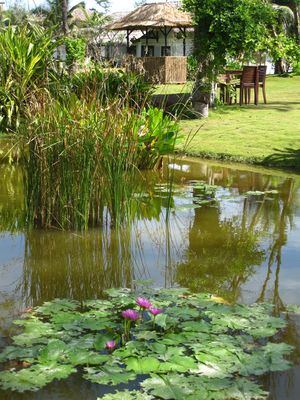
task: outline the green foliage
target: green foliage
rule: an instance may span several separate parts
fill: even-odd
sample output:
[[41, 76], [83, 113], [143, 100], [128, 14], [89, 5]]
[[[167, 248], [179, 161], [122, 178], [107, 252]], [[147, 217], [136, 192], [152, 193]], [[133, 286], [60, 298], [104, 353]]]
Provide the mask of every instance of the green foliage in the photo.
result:
[[296, 62], [293, 64], [293, 73], [297, 75], [300, 75], [300, 61]]
[[274, 23], [275, 13], [271, 5], [267, 2], [259, 0], [184, 0], [185, 9], [191, 12], [197, 27], [196, 31], [195, 44], [196, 50], [195, 54], [197, 58], [205, 67], [205, 71], [202, 71], [210, 81], [214, 78], [226, 64], [226, 60], [232, 57], [246, 60], [252, 57], [253, 53], [257, 50], [259, 45], [264, 38], [270, 36], [270, 27]]
[[296, 65], [300, 60], [300, 45], [296, 43], [295, 39], [291, 37], [287, 37], [285, 33], [281, 33], [275, 36], [277, 37], [271, 39], [267, 44], [267, 48], [270, 49], [270, 54], [273, 60], [283, 59], [288, 65], [287, 70], [289, 69], [289, 66]]
[[53, 52], [58, 43], [52, 37], [51, 33], [47, 32], [41, 28], [29, 25], [19, 27], [15, 26], [10, 26], [0, 29], [0, 129], [3, 131], [14, 131], [18, 128], [21, 118], [25, 116], [28, 111], [27, 106], [31, 101], [37, 97], [41, 97], [43, 91], [47, 86], [52, 73]]
[[26, 148], [29, 141], [25, 167], [27, 179], [26, 184], [26, 198], [28, 222], [32, 225], [48, 228], [54, 226], [67, 229], [84, 229], [91, 225], [100, 225], [107, 210], [109, 211], [112, 225], [117, 225], [126, 220], [130, 213], [130, 201], [134, 192], [138, 191], [136, 176], [138, 169], [153, 168], [161, 156], [173, 151], [178, 128], [176, 123], [168, 117], [164, 117], [160, 110], [150, 108], [146, 110], [132, 109], [121, 103], [115, 102], [104, 108], [100, 101], [88, 101], [72, 96], [63, 103], [50, 99], [45, 107], [38, 106], [31, 116], [31, 123], [29, 127], [25, 123], [20, 129]]
[[191, 55], [187, 57], [187, 78], [190, 82], [190, 80], [195, 80], [196, 75], [198, 66], [198, 62], [195, 56]]
[[138, 136], [138, 148], [140, 160], [138, 167], [141, 169], [152, 169], [161, 155], [173, 154], [174, 148], [178, 134], [178, 125], [171, 117], [163, 115], [163, 110], [155, 108], [149, 108], [142, 111], [140, 118], [134, 128], [136, 133], [134, 134]]
[[4, 390], [14, 390], [19, 392], [30, 391], [36, 391], [40, 388], [43, 387], [55, 379], [64, 379], [76, 371], [71, 365], [64, 364], [64, 365], [48, 362], [47, 365], [39, 364], [34, 365], [30, 368], [22, 369], [18, 371], [5, 371], [1, 372], [1, 385]]
[[[116, 386], [138, 380], [140, 384], [140, 390], [126, 390], [104, 395], [104, 399], [148, 400], [158, 398], [169, 400], [195, 399], [212, 400], [259, 400], [266, 399], [268, 394], [262, 390], [253, 378], [269, 372], [286, 370], [291, 366], [286, 357], [291, 353], [291, 347], [283, 343], [268, 342], [268, 337], [279, 333], [286, 325], [284, 320], [272, 316], [272, 306], [267, 304], [241, 305], [232, 305], [215, 302], [221, 300], [207, 294], [191, 294], [185, 289], [146, 290], [138, 295], [148, 296], [155, 307], [163, 308], [163, 313], [154, 318], [145, 310], [137, 324], [132, 326], [129, 339], [124, 343], [121, 311], [129, 307], [134, 307], [136, 294], [124, 289], [112, 289], [107, 291], [108, 299], [87, 301], [82, 304], [76, 301], [62, 300], [57, 299], [36, 308], [16, 323], [24, 328], [24, 332], [12, 338], [15, 343], [3, 350], [0, 359], [4, 367], [0, 375], [0, 386], [4, 389], [22, 392], [39, 390], [54, 379], [63, 379], [83, 367], [83, 377], [94, 383], [111, 386], [112, 392]], [[105, 341], [113, 339], [117, 344], [117, 348], [111, 352], [105, 349]], [[17, 369], [8, 369], [12, 360], [20, 364]], [[93, 319], [93, 324], [87, 323]]]
[[80, 37], [80, 38], [65, 37], [64, 41], [66, 48], [66, 62], [68, 66], [72, 66], [75, 63], [81, 64], [84, 62], [86, 54], [86, 43], [84, 39]]
[[121, 70], [103, 69], [96, 66], [84, 72], [79, 72], [71, 76], [65, 76], [61, 85], [66, 87], [66, 90], [76, 94], [79, 98], [87, 100], [89, 99], [98, 99], [104, 106], [114, 101], [121, 100], [132, 107], [143, 108], [149, 100], [153, 90], [153, 86], [145, 81], [143, 76], [131, 73], [125, 72]]

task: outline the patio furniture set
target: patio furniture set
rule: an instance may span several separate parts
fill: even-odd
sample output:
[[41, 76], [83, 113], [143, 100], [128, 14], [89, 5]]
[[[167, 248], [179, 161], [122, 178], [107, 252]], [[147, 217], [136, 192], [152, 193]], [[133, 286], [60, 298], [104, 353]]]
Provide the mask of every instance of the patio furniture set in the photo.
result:
[[251, 89], [254, 93], [254, 104], [258, 106], [259, 92], [260, 87], [262, 90], [264, 103], [267, 104], [266, 95], [266, 89], [265, 85], [266, 81], [266, 75], [267, 67], [263, 64], [258, 66], [244, 66], [242, 70], [225, 70], [224, 74], [220, 76], [218, 84], [220, 91], [220, 100], [224, 103], [228, 104], [237, 103], [237, 91], [239, 88], [239, 102], [240, 106], [244, 104], [250, 104], [251, 98]]

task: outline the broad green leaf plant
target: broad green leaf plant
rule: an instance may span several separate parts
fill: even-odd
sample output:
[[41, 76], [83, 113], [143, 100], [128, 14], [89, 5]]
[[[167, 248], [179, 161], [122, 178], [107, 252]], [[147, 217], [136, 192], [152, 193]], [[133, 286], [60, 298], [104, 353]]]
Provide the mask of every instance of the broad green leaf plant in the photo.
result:
[[[100, 385], [109, 385], [112, 392], [104, 395], [103, 400], [149, 400], [153, 399], [178, 400], [227, 400], [258, 400], [267, 399], [268, 395], [259, 385], [256, 377], [270, 372], [287, 370], [292, 366], [287, 358], [292, 350], [291, 346], [278, 342], [279, 333], [285, 329], [286, 321], [272, 315], [273, 308], [271, 304], [235, 305], [225, 304], [220, 299], [207, 294], [192, 294], [186, 288], [153, 290], [147, 289], [137, 294], [127, 289], [109, 289], [105, 299], [80, 302], [63, 299], [56, 299], [32, 310], [14, 323], [23, 330], [12, 338], [12, 343], [3, 350], [0, 356], [1, 367], [0, 382], [1, 389], [21, 392], [38, 390], [54, 380], [66, 378], [76, 371], [82, 371], [85, 379]], [[18, 367], [10, 368], [12, 359]], [[129, 385], [120, 391], [119, 384]], [[272, 339], [276, 334], [277, 342]]]

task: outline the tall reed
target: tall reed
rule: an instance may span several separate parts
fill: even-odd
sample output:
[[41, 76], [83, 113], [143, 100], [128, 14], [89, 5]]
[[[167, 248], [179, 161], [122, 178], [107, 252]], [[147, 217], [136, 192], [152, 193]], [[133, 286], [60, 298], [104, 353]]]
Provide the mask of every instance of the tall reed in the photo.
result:
[[38, 105], [32, 112], [32, 120], [30, 124], [22, 127], [21, 131], [29, 149], [25, 164], [26, 174], [26, 204], [28, 221], [31, 225], [49, 228], [53, 226], [66, 229], [81, 229], [102, 224], [105, 218], [111, 225], [118, 225], [129, 216], [129, 202], [133, 192], [137, 190], [139, 169], [148, 166], [152, 167], [163, 152], [173, 143], [176, 133], [176, 126], [173, 121], [163, 116], [158, 110], [138, 111], [124, 105], [123, 100], [118, 99], [105, 107], [98, 101], [89, 101], [79, 100], [74, 94], [63, 103], [50, 98], [47, 103], [47, 107]]

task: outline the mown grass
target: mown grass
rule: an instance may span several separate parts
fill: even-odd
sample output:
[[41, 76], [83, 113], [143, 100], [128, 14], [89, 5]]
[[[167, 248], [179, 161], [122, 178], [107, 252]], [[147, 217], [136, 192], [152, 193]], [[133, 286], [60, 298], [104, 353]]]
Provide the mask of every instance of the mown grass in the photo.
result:
[[[262, 104], [262, 96], [261, 92], [259, 106], [252, 105], [243, 106], [235, 105], [227, 106], [223, 105], [211, 111], [208, 120], [182, 120], [180, 124], [183, 136], [194, 135], [193, 139], [188, 146], [183, 148], [183, 140], [177, 147], [178, 151], [184, 151], [190, 155], [250, 163], [264, 164], [277, 166], [300, 167], [300, 76], [292, 77], [267, 77], [267, 104]], [[186, 92], [190, 90], [191, 84], [183, 86], [177, 85], [168, 85], [156, 90], [166, 94], [173, 92]], [[280, 157], [272, 157], [270, 156], [282, 153]]]

